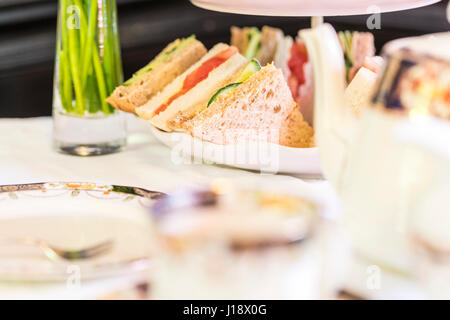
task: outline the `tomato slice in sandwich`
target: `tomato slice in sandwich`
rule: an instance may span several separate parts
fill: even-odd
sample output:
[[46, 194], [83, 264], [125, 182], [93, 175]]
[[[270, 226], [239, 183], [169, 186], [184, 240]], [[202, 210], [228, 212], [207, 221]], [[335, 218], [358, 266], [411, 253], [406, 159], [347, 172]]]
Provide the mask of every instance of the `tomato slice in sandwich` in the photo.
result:
[[308, 62], [308, 55], [306, 45], [301, 41], [297, 41], [293, 43], [290, 52], [291, 55], [288, 61], [288, 66], [291, 72], [288, 81], [289, 86], [292, 94], [295, 99], [298, 94], [298, 89], [301, 85], [305, 83], [306, 79], [305, 80], [304, 67], [305, 63]]
[[183, 95], [193, 88], [199, 83], [207, 78], [211, 71], [218, 67], [225, 62], [232, 56], [237, 53], [237, 47], [230, 46], [204, 62], [198, 68], [187, 75], [180, 90], [169, 98], [169, 99], [155, 110], [154, 114], [156, 115], [166, 110], [167, 108], [174, 100]]

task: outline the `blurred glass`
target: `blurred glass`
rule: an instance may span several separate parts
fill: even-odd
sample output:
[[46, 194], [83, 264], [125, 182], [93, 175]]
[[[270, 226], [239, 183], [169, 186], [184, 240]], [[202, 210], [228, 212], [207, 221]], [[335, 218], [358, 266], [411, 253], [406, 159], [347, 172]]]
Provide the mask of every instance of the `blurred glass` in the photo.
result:
[[325, 278], [323, 269], [324, 257], [323, 244], [317, 239], [319, 220], [316, 207], [305, 199], [284, 194], [234, 188], [234, 192], [219, 195], [211, 191], [186, 191], [172, 195], [156, 204], [153, 210], [156, 219], [157, 232], [160, 238], [160, 260], [156, 264], [152, 274], [152, 298], [159, 299], [312, 299], [327, 298], [331, 296], [323, 282]]

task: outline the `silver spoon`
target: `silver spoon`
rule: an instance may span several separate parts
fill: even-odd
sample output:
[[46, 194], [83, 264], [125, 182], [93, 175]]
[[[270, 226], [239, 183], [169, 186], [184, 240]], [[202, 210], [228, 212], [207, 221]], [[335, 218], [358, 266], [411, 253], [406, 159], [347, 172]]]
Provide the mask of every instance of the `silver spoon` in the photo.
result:
[[69, 250], [56, 247], [41, 239], [30, 237], [25, 237], [21, 238], [10, 238], [5, 241], [0, 242], [6, 242], [20, 244], [37, 247], [44, 253], [46, 257], [53, 261], [60, 259], [69, 260], [79, 260], [92, 258], [106, 253], [106, 252], [110, 251], [113, 245], [113, 241], [109, 240], [84, 248], [76, 250]]

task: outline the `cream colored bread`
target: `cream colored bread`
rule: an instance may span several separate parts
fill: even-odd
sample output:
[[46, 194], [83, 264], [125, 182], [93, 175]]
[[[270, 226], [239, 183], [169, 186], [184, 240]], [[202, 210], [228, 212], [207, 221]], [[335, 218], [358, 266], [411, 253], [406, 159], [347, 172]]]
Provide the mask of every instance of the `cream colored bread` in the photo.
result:
[[288, 36], [286, 36], [279, 42], [274, 58], [274, 63], [276, 67], [281, 69], [286, 80], [287, 79], [288, 79], [291, 72], [288, 66], [288, 62], [290, 58], [291, 54], [290, 55], [290, 50], [294, 42], [292, 37]]
[[175, 79], [156, 95], [150, 99], [147, 103], [136, 109], [136, 113], [141, 117], [149, 121], [154, 115], [154, 111], [162, 104], [166, 101], [174, 94], [178, 92], [182, 86], [184, 81], [188, 74], [195, 70], [202, 65], [205, 61], [209, 59], [224, 49], [228, 48], [228, 45], [223, 43], [219, 43], [210, 50], [198, 61], [190, 67], [182, 74]]
[[[179, 98], [173, 101], [165, 111], [153, 117], [150, 122], [157, 127], [167, 131], [180, 130], [184, 119], [188, 119], [193, 117], [204, 109], [212, 96], [221, 88], [233, 82], [238, 76], [248, 62], [241, 54], [237, 53], [220, 66], [213, 70], [206, 79], [201, 82], [188, 92]], [[172, 121], [176, 119], [178, 121]]]
[[[152, 70], [148, 72], [129, 86], [120, 86], [116, 88], [112, 94], [106, 101], [115, 107], [124, 111], [134, 113], [136, 108], [144, 104], [154, 95], [160, 91], [168, 84], [185, 71], [202, 57], [205, 55], [207, 50], [199, 40], [194, 40], [184, 48], [170, 55], [168, 59], [158, 65]], [[178, 45], [181, 40], [177, 39], [166, 47], [155, 59], [166, 51]]]
[[284, 35], [280, 29], [267, 26], [263, 26], [261, 33], [261, 46], [260, 50], [257, 55], [256, 58], [260, 63], [263, 66], [274, 61], [275, 56], [277, 48], [279, 44], [283, 39]]
[[176, 79], [170, 84], [159, 94], [154, 97], [147, 103], [136, 110], [139, 116], [150, 121], [154, 126], [166, 131], [172, 131], [180, 128], [183, 121], [173, 122], [174, 119], [191, 118], [202, 110], [215, 92], [235, 79], [248, 62], [242, 55], [236, 53], [219, 66], [211, 71], [207, 78], [198, 83], [195, 87], [176, 99], [167, 107], [165, 111], [155, 115], [155, 111], [171, 97], [180, 90], [187, 75], [201, 66], [203, 62], [213, 57], [218, 53], [229, 47], [227, 44], [217, 44], [197, 63]]
[[345, 90], [345, 98], [347, 102], [351, 107], [353, 112], [357, 115], [369, 104], [371, 95], [373, 91], [377, 79], [377, 75], [372, 71], [363, 67], [361, 67]]
[[269, 64], [231, 92], [221, 96], [206, 109], [191, 120], [185, 122], [183, 128], [194, 137], [217, 144], [233, 144], [243, 140], [261, 140], [291, 147], [310, 147], [314, 144], [313, 139], [314, 131], [303, 119], [298, 107], [293, 98], [280, 70]]

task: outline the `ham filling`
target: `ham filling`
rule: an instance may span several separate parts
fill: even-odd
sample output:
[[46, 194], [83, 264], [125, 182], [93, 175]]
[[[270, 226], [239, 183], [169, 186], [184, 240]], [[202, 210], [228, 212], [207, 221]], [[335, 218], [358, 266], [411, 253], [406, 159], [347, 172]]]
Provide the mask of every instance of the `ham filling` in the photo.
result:
[[183, 95], [193, 88], [199, 83], [207, 78], [210, 72], [211, 72], [225, 62], [232, 56], [237, 53], [237, 49], [232, 46], [223, 50], [214, 56], [207, 60], [202, 63], [198, 68], [187, 75], [180, 90], [176, 93], [172, 95], [169, 99], [155, 110], [154, 114], [157, 115], [162, 112], [166, 110], [169, 105], [176, 99]]
[[308, 56], [306, 47], [304, 43], [300, 41], [295, 41], [290, 50], [290, 58], [288, 61], [288, 66], [291, 73], [288, 79], [288, 84], [294, 99], [298, 98], [299, 91], [299, 87], [305, 83], [306, 81], [304, 70], [304, 66], [308, 61]]

